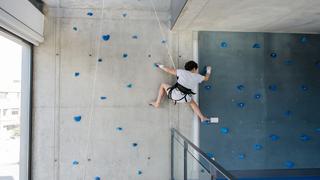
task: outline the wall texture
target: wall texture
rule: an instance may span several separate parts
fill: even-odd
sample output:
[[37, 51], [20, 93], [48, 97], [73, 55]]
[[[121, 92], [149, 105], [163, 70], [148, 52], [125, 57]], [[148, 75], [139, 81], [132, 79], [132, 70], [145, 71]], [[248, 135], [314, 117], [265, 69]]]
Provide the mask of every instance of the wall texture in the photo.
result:
[[276, 34], [253, 33], [199, 32], [199, 52], [200, 68], [210, 64], [213, 68], [212, 80], [200, 87], [200, 106], [207, 114], [220, 117], [220, 123], [216, 125], [201, 125], [200, 134], [200, 143], [203, 150], [214, 155], [215, 159], [224, 167], [229, 170], [273, 169], [300, 168], [320, 168], [320, 157], [319, 153], [320, 147], [320, 114], [319, 110], [320, 94], [320, 55], [319, 51], [320, 35]]
[[[190, 47], [192, 50], [192, 37], [190, 31], [184, 39], [178, 40], [174, 34], [171, 38], [162, 38], [154, 15], [152, 11], [116, 10], [109, 10], [104, 12], [103, 21], [100, 21], [101, 14], [100, 10], [84, 9], [48, 9], [45, 22], [45, 42], [35, 49], [34, 62], [34, 78], [33, 91], [34, 95], [33, 114], [33, 180], [50, 180], [57, 179], [64, 180], [92, 179], [96, 178], [120, 180], [133, 179], [160, 180], [169, 179], [170, 169], [170, 128], [175, 127], [191, 138], [194, 122], [189, 106], [168, 104], [168, 99], [158, 110], [151, 107], [147, 104], [156, 97], [160, 82], [173, 83], [175, 78], [165, 74], [154, 67], [153, 62], [159, 62], [171, 66], [164, 43], [170, 43], [174, 59], [178, 59], [180, 41], [185, 42], [185, 47], [181, 48], [181, 53], [186, 52], [185, 56], [190, 56]], [[164, 28], [167, 35], [169, 24], [169, 17], [167, 12], [159, 13]]]

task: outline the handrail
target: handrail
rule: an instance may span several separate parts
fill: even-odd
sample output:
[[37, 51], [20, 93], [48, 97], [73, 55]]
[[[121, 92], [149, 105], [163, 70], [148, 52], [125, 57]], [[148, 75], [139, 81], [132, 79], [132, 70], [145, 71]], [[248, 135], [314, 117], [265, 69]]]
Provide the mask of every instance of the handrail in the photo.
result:
[[174, 128], [171, 129], [171, 132], [173, 137], [175, 133], [176, 134], [182, 138], [187, 145], [189, 145], [195, 150], [206, 160], [218, 171], [228, 179], [231, 180], [235, 180], [236, 178], [226, 170], [223, 167], [213, 160], [207, 155], [198, 147], [189, 140], [177, 130]]

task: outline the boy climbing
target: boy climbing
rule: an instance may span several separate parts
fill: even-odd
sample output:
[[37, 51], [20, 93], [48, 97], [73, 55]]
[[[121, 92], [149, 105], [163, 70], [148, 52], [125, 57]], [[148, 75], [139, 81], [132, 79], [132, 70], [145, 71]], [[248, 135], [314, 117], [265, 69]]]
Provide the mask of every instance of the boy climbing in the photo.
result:
[[203, 81], [208, 81], [211, 73], [211, 67], [209, 66], [206, 67], [206, 74], [207, 75], [203, 76], [198, 73], [198, 65], [195, 61], [190, 61], [185, 64], [185, 70], [181, 69], [177, 69], [166, 67], [160, 64], [155, 64], [155, 66], [172, 75], [177, 76], [177, 83], [171, 87], [169, 84], [161, 83], [156, 101], [152, 102], [149, 104], [157, 108], [160, 106], [161, 100], [166, 93], [169, 99], [173, 100], [175, 103], [188, 103], [197, 116], [200, 118], [201, 122], [212, 123], [218, 123], [218, 118], [209, 118], [203, 115], [199, 108], [199, 107], [192, 97], [195, 93], [196, 86]]

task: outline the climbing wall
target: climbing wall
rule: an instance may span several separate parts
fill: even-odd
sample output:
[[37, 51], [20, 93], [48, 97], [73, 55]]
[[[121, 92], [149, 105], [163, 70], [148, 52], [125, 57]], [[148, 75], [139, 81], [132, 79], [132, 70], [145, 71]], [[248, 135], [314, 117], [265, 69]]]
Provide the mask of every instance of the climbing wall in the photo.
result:
[[[166, 37], [162, 37], [153, 11], [115, 10], [106, 9], [102, 15], [100, 9], [48, 9], [45, 23], [45, 42], [35, 49], [34, 56], [34, 70], [33, 137], [33, 179], [38, 180], [88, 180], [95, 179], [122, 180], [131, 179], [158, 180], [169, 179], [170, 169], [170, 127], [178, 128], [182, 122], [178, 120], [180, 114], [192, 114], [189, 107], [168, 105], [167, 99], [158, 110], [151, 107], [147, 104], [156, 97], [160, 82], [173, 83], [175, 78], [167, 75], [153, 66], [157, 62], [172, 66], [167, 54], [168, 33], [169, 17], [167, 12], [159, 12], [159, 17]], [[183, 116], [185, 121], [192, 126], [192, 117], [187, 118]], [[189, 132], [188, 127], [184, 124], [184, 132]]]
[[220, 117], [220, 123], [216, 125], [200, 125], [200, 140], [201, 148], [205, 151], [224, 167], [229, 170], [291, 169], [314, 168], [320, 168], [320, 113], [319, 109], [320, 95], [320, 35], [288, 34], [244, 33], [213, 32], [199, 32], [199, 54], [200, 68], [210, 64], [213, 68], [213, 73], [210, 80], [200, 86], [200, 107], [207, 114]]

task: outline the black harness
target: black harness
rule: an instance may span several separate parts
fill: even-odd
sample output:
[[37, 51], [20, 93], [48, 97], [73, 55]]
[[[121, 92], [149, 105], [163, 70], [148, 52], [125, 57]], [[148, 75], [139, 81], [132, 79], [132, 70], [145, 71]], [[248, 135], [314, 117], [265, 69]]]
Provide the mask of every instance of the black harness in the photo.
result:
[[[187, 103], [187, 98], [188, 94], [191, 98], [191, 96], [197, 94], [195, 93], [190, 89], [187, 88], [183, 86], [177, 82], [176, 84], [175, 84], [171, 87], [167, 89], [168, 93], [168, 98], [173, 100], [175, 103], [176, 104], [177, 102], [183, 100], [184, 98]], [[178, 89], [183, 95], [183, 97], [182, 98], [178, 100], [172, 99], [172, 92], [174, 89]]]

